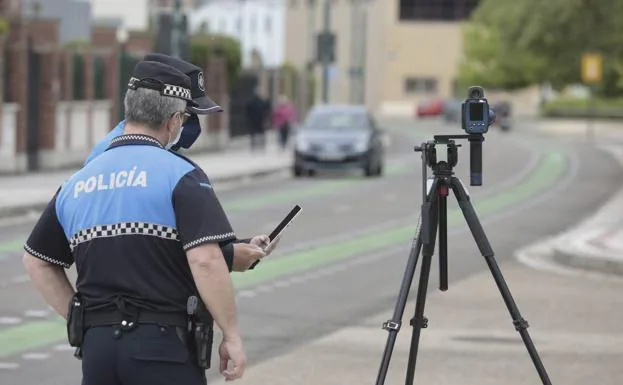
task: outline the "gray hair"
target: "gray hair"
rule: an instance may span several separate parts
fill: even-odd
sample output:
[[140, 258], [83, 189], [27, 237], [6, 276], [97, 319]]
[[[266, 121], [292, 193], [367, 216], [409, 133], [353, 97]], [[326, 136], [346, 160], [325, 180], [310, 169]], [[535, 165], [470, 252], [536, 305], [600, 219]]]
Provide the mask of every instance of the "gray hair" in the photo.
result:
[[144, 88], [140, 88], [136, 90], [127, 90], [124, 101], [126, 121], [147, 126], [153, 129], [157, 129], [175, 113], [184, 111], [188, 102], [184, 100], [177, 98], [161, 95], [159, 91]]

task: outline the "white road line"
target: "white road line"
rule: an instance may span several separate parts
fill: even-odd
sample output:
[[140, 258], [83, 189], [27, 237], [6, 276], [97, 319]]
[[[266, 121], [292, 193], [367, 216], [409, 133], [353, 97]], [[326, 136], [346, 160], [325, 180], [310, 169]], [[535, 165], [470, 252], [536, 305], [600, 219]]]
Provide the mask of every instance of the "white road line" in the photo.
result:
[[0, 370], [8, 370], [15, 369], [19, 368], [20, 365], [18, 363], [8, 362], [0, 362]]
[[28, 282], [30, 281], [30, 279], [28, 275], [20, 275], [22, 276], [17, 276], [10, 279], [11, 283], [15, 283], [16, 284]]
[[15, 325], [20, 323], [23, 321], [22, 318], [18, 317], [0, 317], [0, 324], [3, 325]]
[[61, 344], [63, 345], [56, 345], [54, 348], [55, 351], [71, 351], [75, 349], [75, 348], [69, 345]]
[[22, 355], [22, 358], [26, 360], [44, 360], [50, 357], [50, 354], [48, 353], [27, 353]]
[[284, 288], [290, 286], [290, 282], [281, 280], [273, 283], [273, 286], [276, 288]]
[[338, 205], [333, 208], [333, 212], [335, 213], [339, 213], [339, 214], [347, 212], [351, 210], [352, 209], [351, 206], [347, 205]]
[[301, 283], [306, 281], [306, 280], [304, 276], [293, 276], [288, 279], [287, 282], [294, 284], [296, 284]]
[[245, 297], [247, 298], [254, 297], [258, 294], [257, 293], [251, 290], [244, 290], [238, 293], [239, 298], [240, 297]]
[[255, 288], [254, 291], [259, 293], [264, 292], [271, 292], [275, 289], [272, 285], [268, 284], [264, 285], [262, 285]]
[[47, 310], [28, 310], [24, 312], [24, 316], [26, 317], [33, 318], [44, 318], [46, 317], [51, 313]]

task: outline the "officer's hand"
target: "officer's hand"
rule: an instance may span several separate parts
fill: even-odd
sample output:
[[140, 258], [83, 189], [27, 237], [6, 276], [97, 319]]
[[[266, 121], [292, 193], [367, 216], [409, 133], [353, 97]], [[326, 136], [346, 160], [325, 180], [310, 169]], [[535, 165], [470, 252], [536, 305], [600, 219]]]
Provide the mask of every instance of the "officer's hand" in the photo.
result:
[[235, 243], [233, 246], [234, 251], [233, 260], [233, 265], [232, 270], [238, 272], [243, 272], [249, 269], [252, 264], [267, 255], [259, 246], [253, 244], [239, 243]]
[[269, 244], [270, 240], [268, 236], [263, 234], [264, 235], [259, 235], [255, 236], [250, 240], [250, 244], [255, 245], [263, 249]]
[[255, 244], [262, 248], [265, 251], [266, 255], [270, 255], [274, 250], [278, 244], [279, 242], [280, 237], [277, 237], [273, 243], [267, 249], [267, 247], [270, 242], [270, 238], [266, 235], [260, 235], [253, 237], [250, 242], [251, 244]]
[[[239, 336], [237, 337], [224, 337], [219, 349], [220, 363], [220, 371], [227, 381], [232, 381], [240, 378], [243, 376], [246, 364], [246, 356], [241, 339]], [[231, 360], [232, 365], [228, 365]]]

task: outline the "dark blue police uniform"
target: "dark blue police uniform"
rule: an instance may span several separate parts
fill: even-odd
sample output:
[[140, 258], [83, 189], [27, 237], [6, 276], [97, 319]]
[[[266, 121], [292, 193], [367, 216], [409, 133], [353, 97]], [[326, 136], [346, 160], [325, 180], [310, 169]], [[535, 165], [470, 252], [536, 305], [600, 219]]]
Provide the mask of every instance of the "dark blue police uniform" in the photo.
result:
[[[142, 59], [146, 61], [153, 61], [166, 64], [182, 72], [190, 78], [191, 86], [190, 84], [191, 96], [196, 105], [191, 105], [187, 106], [187, 112], [191, 113], [190, 117], [184, 124], [184, 128], [178, 143], [172, 147], [172, 151], [177, 155], [191, 163], [199, 171], [203, 172], [199, 166], [186, 157], [176, 152], [181, 148], [188, 149], [195, 143], [201, 132], [201, 127], [197, 115], [205, 115], [218, 113], [223, 111], [222, 107], [215, 102], [207, 95], [205, 87], [205, 80], [203, 72], [201, 68], [178, 58], [163, 54], [157, 53], [149, 53]], [[95, 145], [85, 162], [85, 165], [103, 153], [109, 146], [113, 139], [123, 135], [125, 124], [125, 119], [115, 127], [103, 138]], [[234, 249], [234, 243], [249, 243], [251, 239], [247, 238], [221, 243], [221, 249], [225, 258], [230, 273], [233, 267]], [[252, 270], [261, 261], [258, 261], [248, 269]], [[208, 178], [204, 172], [204, 178]]]
[[[208, 243], [227, 243], [237, 238], [205, 174], [188, 161], [166, 150], [158, 140], [149, 136], [131, 134], [115, 138], [107, 150], [69, 178], [61, 187], [45, 210], [25, 245], [26, 251], [43, 260], [69, 268], [75, 263], [78, 274], [76, 288], [86, 306], [85, 324], [86, 328], [82, 349], [83, 385], [145, 384], [205, 384], [205, 371], [198, 366], [187, 333], [186, 304], [188, 297], [198, 294], [185, 253], [189, 249]], [[188, 88], [188, 78], [173, 68], [142, 66], [142, 62], [134, 72], [146, 71], [145, 77], [164, 77], [175, 87], [182, 82], [182, 89]]]

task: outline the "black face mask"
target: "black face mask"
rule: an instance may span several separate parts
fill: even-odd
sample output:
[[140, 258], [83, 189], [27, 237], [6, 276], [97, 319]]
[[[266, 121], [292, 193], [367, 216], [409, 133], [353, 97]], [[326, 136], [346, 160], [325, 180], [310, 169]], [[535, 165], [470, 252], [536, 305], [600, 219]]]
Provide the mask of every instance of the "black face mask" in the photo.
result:
[[185, 123], [184, 123], [182, 132], [180, 138], [177, 143], [171, 148], [174, 152], [181, 148], [188, 149], [192, 146], [199, 136], [201, 132], [201, 128], [199, 119], [197, 114], [191, 114]]

